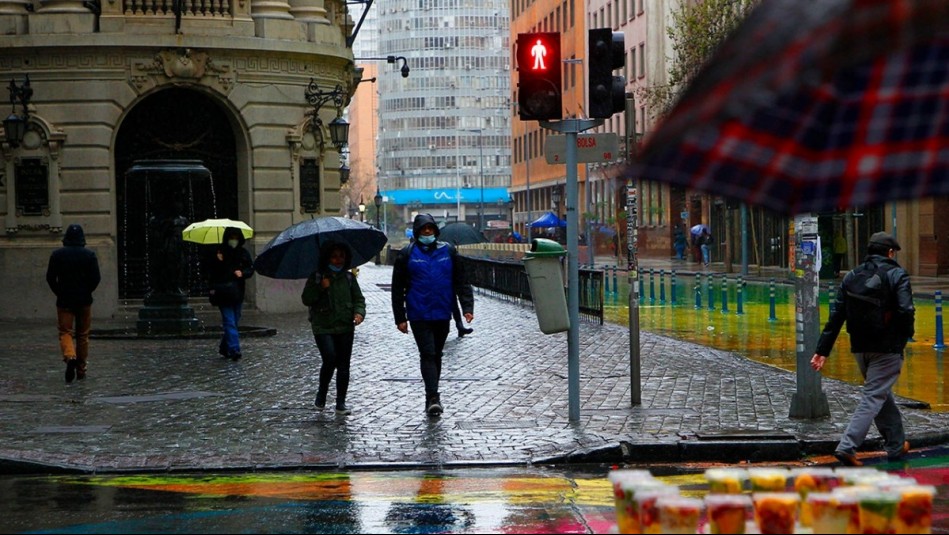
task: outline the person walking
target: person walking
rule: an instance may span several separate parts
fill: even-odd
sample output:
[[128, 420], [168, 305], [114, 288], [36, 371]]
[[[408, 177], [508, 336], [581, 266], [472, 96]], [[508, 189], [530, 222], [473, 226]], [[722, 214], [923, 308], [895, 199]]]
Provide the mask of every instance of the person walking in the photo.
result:
[[319, 373], [319, 382], [315, 403], [318, 410], [325, 409], [329, 384], [336, 372], [336, 385], [335, 412], [339, 415], [352, 414], [346, 403], [349, 382], [355, 327], [363, 322], [366, 312], [366, 302], [357, 280], [351, 271], [352, 253], [349, 247], [341, 243], [331, 242], [324, 245], [320, 252], [319, 269], [308, 278], [301, 296], [302, 302], [309, 310], [309, 320], [322, 361]]
[[254, 275], [253, 263], [249, 252], [243, 248], [245, 239], [241, 230], [234, 227], [227, 227], [223, 235], [223, 241], [206, 263], [209, 285], [209, 299], [211, 304], [218, 307], [221, 315], [223, 332], [219, 345], [219, 354], [234, 361], [239, 360], [242, 356], [238, 330], [242, 312], [242, 305], [245, 296], [246, 280]]
[[71, 224], [67, 228], [62, 241], [63, 247], [57, 249], [51, 253], [46, 274], [46, 282], [56, 297], [57, 323], [62, 358], [66, 365], [65, 382], [70, 383], [75, 379], [83, 380], [86, 376], [88, 361], [91, 314], [92, 294], [100, 283], [101, 277], [97, 256], [94, 251], [85, 247], [86, 243], [82, 226], [78, 224]]
[[444, 345], [449, 334], [455, 300], [460, 301], [462, 313], [467, 323], [472, 323], [474, 301], [471, 287], [466, 282], [464, 271], [455, 248], [448, 243], [437, 241], [439, 230], [434, 218], [429, 214], [418, 214], [413, 221], [414, 241], [399, 252], [394, 263], [391, 290], [394, 319], [399, 332], [408, 333], [410, 325], [420, 356], [420, 368], [425, 387], [425, 412], [432, 417], [441, 416], [443, 409], [440, 398], [439, 385]]
[[864, 379], [861, 398], [835, 451], [835, 457], [842, 463], [849, 466], [860, 466], [864, 463], [856, 457], [856, 451], [863, 443], [869, 431], [871, 423], [875, 424], [884, 441], [884, 448], [890, 460], [897, 460], [909, 451], [910, 445], [905, 436], [901, 413], [895, 401], [892, 388], [900, 376], [905, 345], [913, 335], [915, 312], [909, 274], [893, 259], [900, 246], [894, 238], [885, 232], [876, 232], [869, 240], [868, 255], [862, 264], [845, 276], [838, 291], [834, 308], [819, 339], [810, 363], [813, 370], [820, 371], [823, 367], [842, 326], [846, 322], [851, 342], [851, 348]]
[[713, 239], [708, 229], [703, 229], [698, 239], [698, 243], [701, 251], [702, 260], [705, 267], [708, 267], [710, 263], [710, 247]]
[[687, 242], [684, 231], [677, 225], [676, 224], [673, 243], [676, 256], [678, 260], [685, 260], [685, 251], [687, 247]]

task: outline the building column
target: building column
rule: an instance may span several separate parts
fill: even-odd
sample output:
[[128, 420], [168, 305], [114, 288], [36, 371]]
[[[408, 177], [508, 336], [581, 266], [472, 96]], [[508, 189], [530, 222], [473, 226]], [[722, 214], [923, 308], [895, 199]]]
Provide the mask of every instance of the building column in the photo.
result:
[[34, 34], [90, 34], [95, 32], [96, 15], [83, 5], [82, 0], [41, 0], [41, 4], [37, 12], [29, 15], [29, 33]]
[[27, 7], [30, 3], [29, 0], [0, 0], [0, 34], [7, 35], [22, 35], [28, 33], [28, 14]]
[[299, 41], [306, 40], [306, 29], [303, 23], [294, 19], [290, 12], [291, 8], [288, 0], [251, 0], [251, 16], [255, 23], [255, 37], [270, 39], [283, 39]]

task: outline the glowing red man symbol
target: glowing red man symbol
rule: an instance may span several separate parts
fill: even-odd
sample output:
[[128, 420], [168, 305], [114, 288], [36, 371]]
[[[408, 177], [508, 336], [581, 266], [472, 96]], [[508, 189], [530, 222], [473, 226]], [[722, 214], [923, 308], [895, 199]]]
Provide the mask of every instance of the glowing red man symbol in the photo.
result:
[[547, 54], [547, 49], [540, 39], [538, 39], [536, 44], [531, 49], [531, 55], [534, 59], [532, 70], [546, 70], [547, 68], [545, 64], [544, 59]]

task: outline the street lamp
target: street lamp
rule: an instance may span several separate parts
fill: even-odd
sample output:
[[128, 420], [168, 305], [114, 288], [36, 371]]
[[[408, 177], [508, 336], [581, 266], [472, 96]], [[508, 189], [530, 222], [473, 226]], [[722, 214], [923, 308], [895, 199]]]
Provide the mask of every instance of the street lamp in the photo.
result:
[[[12, 114], [3, 120], [4, 133], [7, 143], [12, 147], [17, 148], [22, 141], [25, 134], [29, 120], [29, 115], [28, 106], [33, 93], [28, 75], [26, 75], [24, 83], [19, 87], [12, 78], [8, 88], [12, 110]], [[18, 101], [21, 105], [23, 111], [21, 116], [16, 113], [16, 104]]]
[[363, 201], [361, 197], [358, 205], [358, 209], [360, 214], [360, 221], [364, 222], [365, 220], [365, 214], [366, 206]]
[[[376, 210], [376, 229], [380, 228], [380, 213], [382, 205], [383, 199], [378, 187], [377, 185], [377, 191], [373, 199]], [[381, 250], [377, 253], [375, 261], [376, 265], [381, 264]]]
[[305, 97], [307, 101], [314, 108], [306, 114], [312, 116], [311, 127], [315, 135], [319, 135], [321, 146], [324, 142], [322, 130], [323, 122], [318, 113], [323, 105], [332, 101], [336, 108], [337, 116], [328, 126], [331, 141], [339, 152], [348, 143], [349, 123], [341, 117], [345, 92], [339, 83], [332, 91], [322, 91], [312, 77], [305, 91]]

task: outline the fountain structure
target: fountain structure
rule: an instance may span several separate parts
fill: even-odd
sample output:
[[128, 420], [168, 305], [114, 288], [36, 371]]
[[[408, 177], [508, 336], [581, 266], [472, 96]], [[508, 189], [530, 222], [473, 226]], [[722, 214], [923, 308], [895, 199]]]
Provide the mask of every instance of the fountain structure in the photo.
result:
[[138, 314], [136, 328], [138, 335], [185, 335], [199, 331], [203, 328], [188, 300], [194, 282], [200, 280], [200, 263], [195, 246], [182, 241], [182, 231], [192, 222], [216, 217], [215, 195], [210, 171], [198, 160], [146, 160], [134, 162], [125, 174], [126, 226], [124, 250], [126, 255], [125, 265], [129, 267], [128, 255], [144, 254], [144, 303]]

